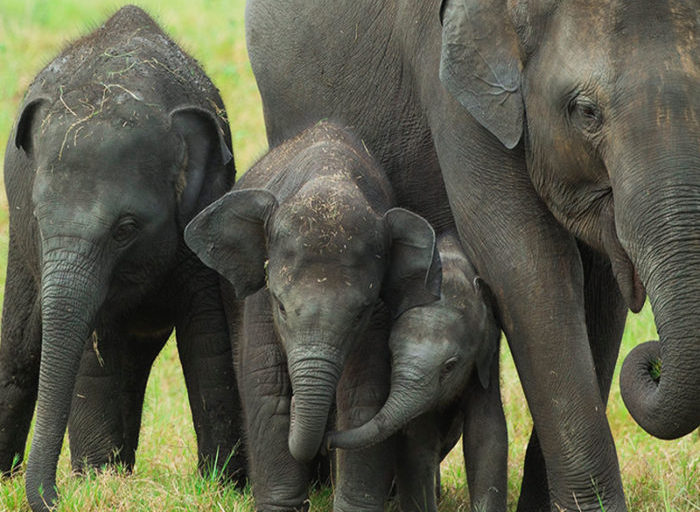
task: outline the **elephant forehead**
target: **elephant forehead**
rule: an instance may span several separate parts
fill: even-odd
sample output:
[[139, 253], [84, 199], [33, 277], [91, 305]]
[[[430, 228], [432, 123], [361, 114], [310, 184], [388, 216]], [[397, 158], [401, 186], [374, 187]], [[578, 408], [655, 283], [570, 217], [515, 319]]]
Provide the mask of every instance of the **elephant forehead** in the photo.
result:
[[467, 319], [462, 313], [444, 304], [437, 303], [426, 306], [421, 306], [408, 310], [396, 320], [391, 333], [390, 343], [392, 350], [400, 348], [405, 351], [407, 345], [413, 345], [417, 355], [425, 351], [439, 353], [460, 351], [471, 334]]
[[43, 130], [38, 149], [40, 166], [51, 171], [54, 175], [63, 173], [72, 180], [103, 182], [118, 182], [130, 187], [138, 187], [150, 182], [163, 182], [163, 177], [171, 175], [168, 171], [182, 155], [179, 149], [180, 145], [174, 135], [166, 131], [163, 124], [152, 119], [145, 119], [138, 122], [133, 119], [127, 120], [119, 118], [88, 121], [81, 123], [55, 123]]
[[294, 252], [301, 256], [320, 258], [362, 259], [369, 255], [382, 257], [384, 253], [385, 235], [380, 219], [367, 205], [358, 205], [349, 200], [342, 194], [325, 194], [323, 195], [308, 195], [290, 204], [283, 205], [275, 215], [273, 232], [271, 238], [271, 246], [281, 248], [282, 252]]

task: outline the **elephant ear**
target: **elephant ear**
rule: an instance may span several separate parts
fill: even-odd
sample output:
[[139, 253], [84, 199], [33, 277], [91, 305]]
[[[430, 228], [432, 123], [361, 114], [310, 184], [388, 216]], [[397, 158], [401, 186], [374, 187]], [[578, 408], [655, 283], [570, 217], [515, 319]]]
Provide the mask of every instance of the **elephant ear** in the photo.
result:
[[183, 138], [186, 153], [185, 157], [184, 180], [178, 179], [178, 186], [185, 186], [179, 191], [179, 220], [182, 226], [186, 225], [199, 211], [230, 189], [235, 173], [233, 168], [230, 138], [224, 134], [214, 114], [207, 110], [194, 106], [185, 106], [174, 109], [170, 114], [171, 126]]
[[480, 297], [482, 306], [484, 308], [483, 315], [481, 315], [482, 323], [479, 327], [478, 331], [481, 335], [476, 353], [475, 363], [479, 380], [484, 389], [488, 388], [491, 377], [491, 369], [493, 368], [494, 358], [498, 358], [498, 352], [500, 336], [500, 330], [495, 324], [495, 299], [489, 287], [480, 276], [475, 276], [472, 283], [475, 293]]
[[33, 100], [26, 104], [21, 112], [15, 133], [15, 138], [14, 142], [16, 147], [23, 150], [28, 155], [32, 154], [34, 147], [34, 131], [37, 119], [39, 116], [39, 110], [44, 106], [48, 104], [48, 99], [41, 97]]
[[230, 192], [213, 203], [196, 216], [185, 228], [185, 241], [192, 251], [196, 253], [203, 263], [220, 273], [233, 285], [237, 298], [242, 299], [256, 292], [265, 285], [265, 263], [267, 259], [266, 225], [272, 213], [279, 206], [274, 194], [262, 189], [244, 189]]
[[442, 273], [434, 230], [427, 221], [418, 215], [401, 208], [394, 208], [387, 211], [384, 216], [390, 240], [389, 266], [382, 287], [382, 298], [389, 308], [394, 319], [408, 309], [438, 300], [440, 296]]
[[520, 56], [517, 35], [507, 11], [505, 0], [443, 0], [440, 11], [442, 24], [442, 45], [439, 75], [444, 86], [467, 110], [475, 119], [499, 139], [503, 145], [510, 149], [517, 145], [522, 135], [524, 110], [520, 87], [522, 66]]

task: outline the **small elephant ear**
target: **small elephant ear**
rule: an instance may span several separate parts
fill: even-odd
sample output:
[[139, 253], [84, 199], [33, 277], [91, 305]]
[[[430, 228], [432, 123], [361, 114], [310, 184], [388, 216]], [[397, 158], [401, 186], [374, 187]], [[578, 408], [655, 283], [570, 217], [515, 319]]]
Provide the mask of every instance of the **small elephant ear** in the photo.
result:
[[442, 273], [434, 230], [427, 221], [420, 216], [401, 208], [394, 208], [387, 211], [384, 217], [390, 239], [390, 247], [389, 266], [382, 287], [382, 298], [391, 311], [392, 317], [396, 318], [408, 309], [438, 300], [440, 296]]
[[171, 126], [182, 138], [186, 147], [186, 163], [184, 179], [184, 189], [180, 191], [179, 210], [180, 223], [183, 227], [193, 216], [232, 187], [235, 170], [228, 166], [232, 159], [230, 136], [224, 134], [214, 114], [207, 110], [194, 106], [186, 106], [174, 109], [170, 114]]
[[49, 102], [46, 98], [36, 98], [25, 105], [20, 115], [15, 132], [15, 145], [18, 149], [22, 149], [29, 156], [33, 150], [33, 138], [36, 122], [40, 108]]
[[494, 359], [499, 358], [500, 334], [500, 330], [495, 323], [495, 299], [490, 289], [480, 276], [476, 276], [472, 283], [475, 293], [480, 297], [483, 308], [482, 323], [479, 327], [478, 332], [482, 334], [476, 354], [476, 367], [480, 383], [484, 389], [488, 388], [491, 377], [491, 371], [494, 367]]
[[507, 13], [506, 0], [443, 0], [440, 11], [442, 24], [442, 45], [439, 75], [444, 86], [467, 110], [475, 119], [498, 138], [505, 147], [512, 149], [517, 145], [522, 135], [524, 110], [520, 87], [522, 66], [520, 57], [517, 34]]
[[237, 298], [242, 299], [265, 286], [265, 263], [267, 259], [266, 225], [273, 211], [277, 208], [278, 202], [273, 194], [264, 189], [245, 189], [229, 192], [202, 211], [185, 228], [185, 241], [192, 251], [196, 253], [203, 263], [220, 273], [233, 285]]

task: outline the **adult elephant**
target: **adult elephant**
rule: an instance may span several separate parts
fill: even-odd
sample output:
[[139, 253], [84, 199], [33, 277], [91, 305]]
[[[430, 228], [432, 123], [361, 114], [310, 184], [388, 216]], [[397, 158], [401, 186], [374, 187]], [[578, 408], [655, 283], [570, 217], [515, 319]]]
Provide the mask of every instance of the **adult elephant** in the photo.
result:
[[37, 402], [36, 424], [26, 471], [27, 498], [33, 510], [46, 510], [56, 498], [54, 473], [68, 422], [73, 465], [99, 466], [117, 459], [132, 467], [140, 428], [142, 402], [151, 365], [174, 328], [190, 401], [202, 470], [214, 464], [243, 480], [246, 462], [239, 452], [227, 460], [239, 440], [237, 390], [231, 359], [231, 347], [217, 274], [202, 264], [184, 243], [184, 226], [201, 209], [226, 191], [235, 179], [229, 129], [220, 95], [196, 62], [176, 46], [144, 11], [132, 5], [122, 8], [100, 28], [72, 44], [41, 71], [28, 90], [5, 154], [5, 181], [10, 210], [10, 242], [0, 350], [0, 472], [9, 472], [22, 455], [34, 407]]
[[[269, 142], [272, 147], [317, 118], [335, 118], [353, 127], [390, 176], [400, 204], [424, 216], [440, 230], [451, 208], [461, 238], [470, 243], [469, 257], [496, 295], [498, 309], [534, 420], [536, 433], [529, 448], [519, 510], [567, 509], [620, 511], [626, 509], [614, 444], [604, 412], [628, 306], [638, 312], [648, 292], [662, 340], [636, 348], [625, 363], [621, 383], [623, 397], [634, 418], [649, 432], [663, 438], [676, 438], [696, 429], [700, 420], [700, 293], [698, 269], [700, 262], [700, 55], [698, 27], [700, 6], [697, 0], [626, 0], [606, 1], [522, 0], [368, 1], [337, 0], [331, 8], [319, 2], [249, 0], [247, 7], [247, 46], [262, 98]], [[663, 364], [660, 376], [649, 372], [659, 358]], [[544, 487], [545, 464], [549, 493], [537, 491]]]

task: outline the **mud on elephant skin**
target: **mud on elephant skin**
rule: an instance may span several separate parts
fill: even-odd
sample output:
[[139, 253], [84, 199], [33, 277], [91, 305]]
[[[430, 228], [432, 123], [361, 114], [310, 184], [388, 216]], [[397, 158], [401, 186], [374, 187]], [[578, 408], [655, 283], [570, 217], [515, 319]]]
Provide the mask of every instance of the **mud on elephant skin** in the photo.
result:
[[[119, 459], [131, 467], [138, 439], [143, 396], [151, 364], [175, 327], [197, 438], [200, 469], [223, 464], [239, 440], [239, 406], [219, 277], [197, 259], [184, 243], [183, 228], [197, 212], [229, 189], [234, 179], [230, 134], [221, 97], [197, 63], [170, 40], [144, 11], [130, 5], [118, 11], [101, 27], [70, 45], [38, 74], [27, 92], [8, 144], [4, 169], [10, 216], [10, 237], [0, 353], [0, 470], [7, 473], [17, 455], [21, 459], [36, 400], [37, 420], [26, 472], [27, 497], [33, 510], [43, 510], [57, 499], [54, 472], [68, 422], [74, 467], [99, 465]], [[245, 462], [239, 453], [226, 462], [233, 478], [244, 478]]]
[[[242, 341], [237, 353], [237, 373], [244, 411], [254, 493], [258, 506], [299, 507], [306, 496], [308, 480], [307, 463], [317, 455], [325, 432], [329, 413], [346, 364], [360, 345], [387, 335], [388, 318], [376, 308], [382, 297], [395, 317], [408, 308], [438, 299], [440, 273], [433, 229], [424, 219], [403, 209], [393, 208], [394, 198], [385, 176], [364, 147], [351, 133], [329, 122], [319, 122], [275, 148], [242, 177], [231, 192], [208, 207], [188, 225], [184, 238], [197, 255], [231, 282], [238, 298], [247, 297]], [[355, 385], [377, 388], [366, 394], [382, 396], [370, 414], [376, 413], [388, 391], [388, 369], [366, 372], [369, 380]], [[378, 466], [390, 464], [390, 455], [375, 455]], [[391, 483], [390, 474], [371, 482], [376, 486]], [[376, 492], [383, 504], [385, 490]], [[335, 497], [344, 496], [341, 487]]]
[[453, 447], [460, 435], [464, 434], [464, 452], [472, 510], [495, 511], [505, 510], [507, 489], [507, 431], [500, 395], [498, 355], [500, 332], [492, 309], [493, 297], [464, 254], [456, 233], [449, 232], [440, 236], [437, 242], [442, 268], [441, 297], [439, 301], [410, 309], [393, 322], [389, 342], [392, 359], [391, 392], [381, 410], [367, 423], [354, 429], [327, 434], [326, 442], [329, 449], [357, 449], [379, 442], [398, 432], [403, 432], [398, 438], [397, 484], [403, 510], [437, 510], [437, 498], [434, 491], [439, 478], [439, 462]]
[[[246, 12], [247, 47], [262, 99], [269, 143], [273, 146], [316, 119], [333, 118], [353, 128], [386, 171], [400, 205], [411, 209], [439, 228], [445, 210], [451, 210], [462, 242], [472, 242], [467, 254], [498, 300], [499, 320], [508, 339], [536, 427], [539, 445], [532, 450], [547, 467], [528, 456], [523, 493], [548, 488], [519, 510], [597, 509], [601, 488], [605, 510], [626, 510], [614, 443], [604, 412], [628, 306], [636, 311], [648, 291], [661, 342], [633, 352], [623, 373], [622, 392], [635, 419], [656, 436], [677, 437], [696, 429], [700, 420], [699, 316], [693, 313], [700, 301], [698, 240], [700, 79], [698, 0], [631, 0], [582, 2], [565, 0], [336, 1], [331, 6], [292, 0], [281, 6], [271, 0], [248, 0]], [[658, 382], [648, 373], [659, 347], [663, 367]], [[447, 197], [441, 196], [442, 178]]]

